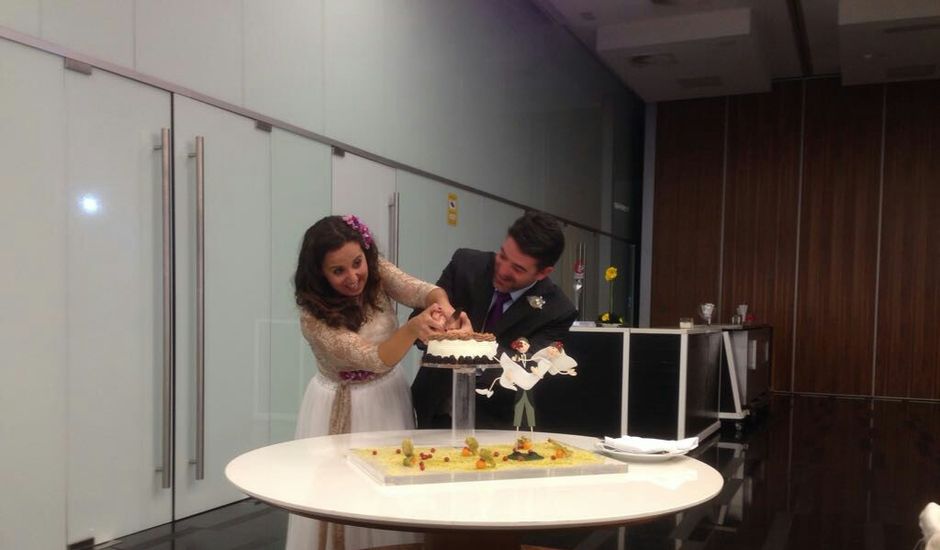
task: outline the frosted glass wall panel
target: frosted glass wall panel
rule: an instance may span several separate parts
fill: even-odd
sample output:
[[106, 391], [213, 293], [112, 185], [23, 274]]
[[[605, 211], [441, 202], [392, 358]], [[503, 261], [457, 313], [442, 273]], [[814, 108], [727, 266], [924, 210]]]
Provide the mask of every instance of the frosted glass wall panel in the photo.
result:
[[[519, 209], [402, 171], [397, 172], [397, 186], [400, 197], [399, 250], [399, 265], [404, 271], [429, 282], [435, 283], [457, 248], [470, 248], [496, 251], [505, 239], [507, 229], [523, 212]], [[458, 221], [456, 226], [447, 225], [448, 196], [451, 192], [457, 194]], [[418, 355], [413, 351], [402, 363], [407, 375], [410, 380], [417, 371]], [[402, 306], [399, 310], [399, 319], [403, 322], [410, 313], [410, 309]]]
[[[489, 251], [496, 251], [504, 240], [508, 227], [523, 214], [522, 210], [472, 193], [463, 191], [407, 172], [397, 171], [397, 184], [401, 203], [399, 253], [399, 265], [411, 274], [429, 281], [436, 281], [455, 250], [459, 248], [472, 248]], [[456, 226], [447, 225], [448, 196], [451, 192], [457, 195], [458, 222]]]
[[565, 241], [565, 249], [559, 261], [553, 274], [553, 279], [561, 288], [571, 301], [575, 304], [574, 281], [574, 268], [579, 244], [584, 245], [584, 265], [585, 271], [579, 307], [579, 319], [593, 321], [599, 312], [598, 305], [598, 274], [608, 266], [599, 264], [598, 237], [595, 233], [569, 225], [564, 227]]
[[605, 126], [611, 129], [611, 141], [609, 145], [612, 159], [611, 167], [612, 181], [612, 200], [626, 207], [613, 210], [610, 232], [626, 239], [639, 242], [642, 209], [643, 181], [644, 133], [645, 105], [641, 102], [631, 102], [621, 99], [610, 102], [605, 114], [610, 113], [614, 122], [608, 126], [609, 121], [604, 121]]
[[275, 129], [272, 135], [272, 182], [271, 219], [272, 223], [271, 350], [271, 443], [293, 439], [297, 414], [307, 383], [316, 371], [316, 361], [300, 330], [299, 313], [294, 298], [293, 276], [296, 268], [300, 244], [307, 228], [320, 218], [330, 214], [331, 178], [331, 156], [329, 147], [280, 130]]
[[0, 26], [4, 26], [23, 33], [38, 36], [40, 25], [40, 5], [39, 0], [4, 0], [0, 5]]
[[0, 500], [0, 548], [39, 550], [65, 547], [66, 447], [66, 285], [67, 281], [66, 248], [65, 137], [66, 119], [62, 59], [0, 39], [0, 148], [3, 196], [0, 206], [0, 231], [8, 237], [0, 240], [0, 345], [3, 355], [0, 377], [0, 482], [4, 495]]
[[503, 18], [504, 7], [490, 2], [412, 2], [401, 2], [408, 10], [398, 10], [389, 23], [390, 48], [388, 87], [398, 113], [389, 144], [391, 155], [403, 161], [481, 189], [513, 198], [530, 197], [535, 193], [538, 163], [535, 158], [540, 146], [532, 130], [532, 118], [526, 106], [525, 92], [516, 88], [524, 68], [517, 58], [525, 38], [516, 35]]
[[[162, 79], [296, 125], [362, 149], [508, 199], [607, 230], [598, 215], [602, 210], [599, 187], [613, 185], [609, 165], [628, 153], [619, 145], [605, 158], [601, 150], [611, 139], [600, 134], [598, 120], [604, 102], [638, 103], [637, 99], [572, 37], [529, 2], [405, 0], [277, 0], [267, 3], [238, 0], [155, 0], [80, 2], [61, 0], [30, 4], [20, 1], [16, 10], [5, 4], [6, 18], [45, 34], [50, 40]], [[624, 126], [627, 117], [617, 117], [612, 124]]]
[[391, 229], [390, 228], [389, 203], [396, 190], [396, 170], [390, 167], [349, 153], [342, 156], [332, 155], [332, 213], [338, 215], [355, 214], [369, 227], [381, 255], [394, 258], [389, 252]]
[[[606, 311], [612, 307], [614, 311], [623, 316], [625, 324], [633, 326], [634, 320], [633, 313], [636, 264], [636, 246], [619, 240], [615, 240], [603, 235], [598, 235], [598, 242], [599, 272], [595, 280], [598, 287], [598, 308], [597, 312]], [[618, 276], [612, 283], [605, 281], [604, 272], [609, 265], [617, 268]]]
[[617, 303], [618, 310], [623, 312], [625, 323], [631, 326], [636, 324], [636, 319], [634, 314], [635, 302], [635, 288], [637, 284], [637, 245], [616, 240], [612, 244], [611, 252], [612, 264], [618, 266], [619, 274], [617, 281], [613, 288], [615, 305]]
[[[271, 256], [271, 134], [256, 129], [253, 121], [177, 95], [174, 100], [176, 292], [176, 429], [175, 516], [184, 517], [244, 498], [223, 476], [226, 462], [246, 451], [264, 445], [270, 440], [270, 380]], [[196, 455], [196, 422], [195, 307], [196, 298], [195, 275], [196, 161], [188, 155], [194, 150], [195, 136], [205, 136], [205, 480], [195, 481], [192, 460]]]
[[[172, 491], [161, 488], [162, 477], [157, 468], [171, 466], [162, 461], [164, 339], [163, 324], [162, 155], [153, 148], [160, 143], [161, 128], [170, 128], [170, 96], [166, 92], [98, 70], [89, 76], [69, 71], [65, 76], [68, 116], [68, 229], [68, 458], [68, 543], [74, 543], [92, 537], [105, 541], [171, 521]], [[115, 468], [113, 449], [121, 449], [121, 468]]]
[[401, 0], [393, 2], [341, 2], [325, 0], [325, 134], [390, 158], [497, 195], [591, 225], [598, 225], [601, 185], [610, 185], [610, 181], [601, 181], [601, 107], [608, 96], [627, 97], [628, 92], [574, 40], [526, 2]]
[[81, 53], [128, 68], [134, 68], [134, 4], [125, 0], [101, 0], [77, 2], [73, 0], [42, 0], [42, 38]]
[[338, 140], [382, 156], [387, 154], [388, 127], [392, 109], [396, 108], [386, 91], [387, 71], [399, 68], [389, 66], [389, 60], [385, 54], [387, 35], [385, 24], [385, 10], [394, 9], [393, 3], [382, 0], [324, 0], [324, 67], [326, 82], [324, 109], [326, 135]]
[[601, 227], [602, 148], [602, 130], [600, 109], [586, 109], [578, 111], [565, 111], [549, 118], [546, 136], [545, 182], [543, 188], [541, 208], [593, 227]]
[[136, 69], [144, 74], [151, 75], [237, 105], [242, 105], [243, 67], [243, 9], [241, 0], [137, 0], [135, 5]]
[[323, 66], [323, 0], [270, 0], [265, 2], [245, 1], [245, 35], [245, 107], [316, 132], [323, 132], [323, 99], [324, 89]]
[[[471, 98], [463, 87], [464, 73], [454, 69], [467, 64], [457, 41], [462, 32], [457, 14], [462, 6], [457, 2], [441, 2], [437, 0], [415, 0], [408, 2], [397, 2], [386, 13], [386, 34], [385, 55], [392, 70], [387, 71], [386, 90], [392, 106], [388, 112], [390, 136], [388, 155], [421, 169], [434, 173], [463, 177], [471, 173], [462, 161], [465, 154], [466, 126]], [[405, 4], [409, 9], [396, 9]]]

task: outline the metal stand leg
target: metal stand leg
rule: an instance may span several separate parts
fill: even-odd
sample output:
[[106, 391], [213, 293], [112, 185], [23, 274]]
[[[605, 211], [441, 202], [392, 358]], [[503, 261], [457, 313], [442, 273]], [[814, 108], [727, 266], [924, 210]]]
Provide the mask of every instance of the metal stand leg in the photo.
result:
[[452, 394], [452, 408], [451, 412], [452, 424], [452, 444], [459, 447], [463, 445], [466, 438], [475, 434], [476, 368], [469, 369], [458, 369], [453, 371]]

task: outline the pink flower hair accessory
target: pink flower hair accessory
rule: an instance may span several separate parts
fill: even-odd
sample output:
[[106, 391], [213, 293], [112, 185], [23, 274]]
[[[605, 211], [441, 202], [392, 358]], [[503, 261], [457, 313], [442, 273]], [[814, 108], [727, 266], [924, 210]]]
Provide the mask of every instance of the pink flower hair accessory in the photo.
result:
[[368, 249], [372, 246], [373, 240], [369, 228], [354, 215], [350, 214], [342, 216], [343, 221], [359, 233], [362, 237], [365, 248]]

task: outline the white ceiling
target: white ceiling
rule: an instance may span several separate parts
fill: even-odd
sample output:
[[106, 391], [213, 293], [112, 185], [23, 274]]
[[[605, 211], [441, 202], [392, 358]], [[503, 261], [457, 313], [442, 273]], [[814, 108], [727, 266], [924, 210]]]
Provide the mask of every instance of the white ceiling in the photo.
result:
[[580, 39], [635, 92], [647, 102], [768, 91], [773, 79], [840, 74], [845, 85], [904, 80], [940, 78], [940, 0], [531, 0]]

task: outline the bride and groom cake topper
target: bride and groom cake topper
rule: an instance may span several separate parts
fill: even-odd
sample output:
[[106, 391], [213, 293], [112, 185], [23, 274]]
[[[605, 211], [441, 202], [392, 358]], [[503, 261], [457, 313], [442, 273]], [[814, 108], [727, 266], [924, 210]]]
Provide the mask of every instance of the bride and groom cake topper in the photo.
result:
[[493, 389], [497, 382], [501, 387], [511, 390], [531, 390], [546, 374], [576, 376], [577, 362], [565, 353], [561, 342], [555, 342], [528, 357], [530, 345], [527, 339], [520, 338], [512, 342], [512, 347], [517, 353], [510, 357], [504, 352], [498, 357], [498, 362], [502, 370], [502, 375], [495, 379], [488, 389], [475, 389], [478, 394], [488, 397], [493, 396]]
[[502, 387], [516, 392], [514, 403], [513, 425], [517, 430], [522, 426], [524, 418], [529, 429], [533, 430], [536, 424], [536, 419], [533, 389], [546, 374], [576, 376], [577, 362], [565, 353], [561, 342], [555, 342], [529, 356], [530, 344], [526, 338], [518, 338], [512, 342], [511, 346], [516, 353], [511, 358], [505, 351], [499, 355], [498, 362], [502, 370], [501, 375], [492, 382], [489, 388], [474, 390], [479, 394], [488, 398], [493, 395], [493, 389], [497, 382]]

